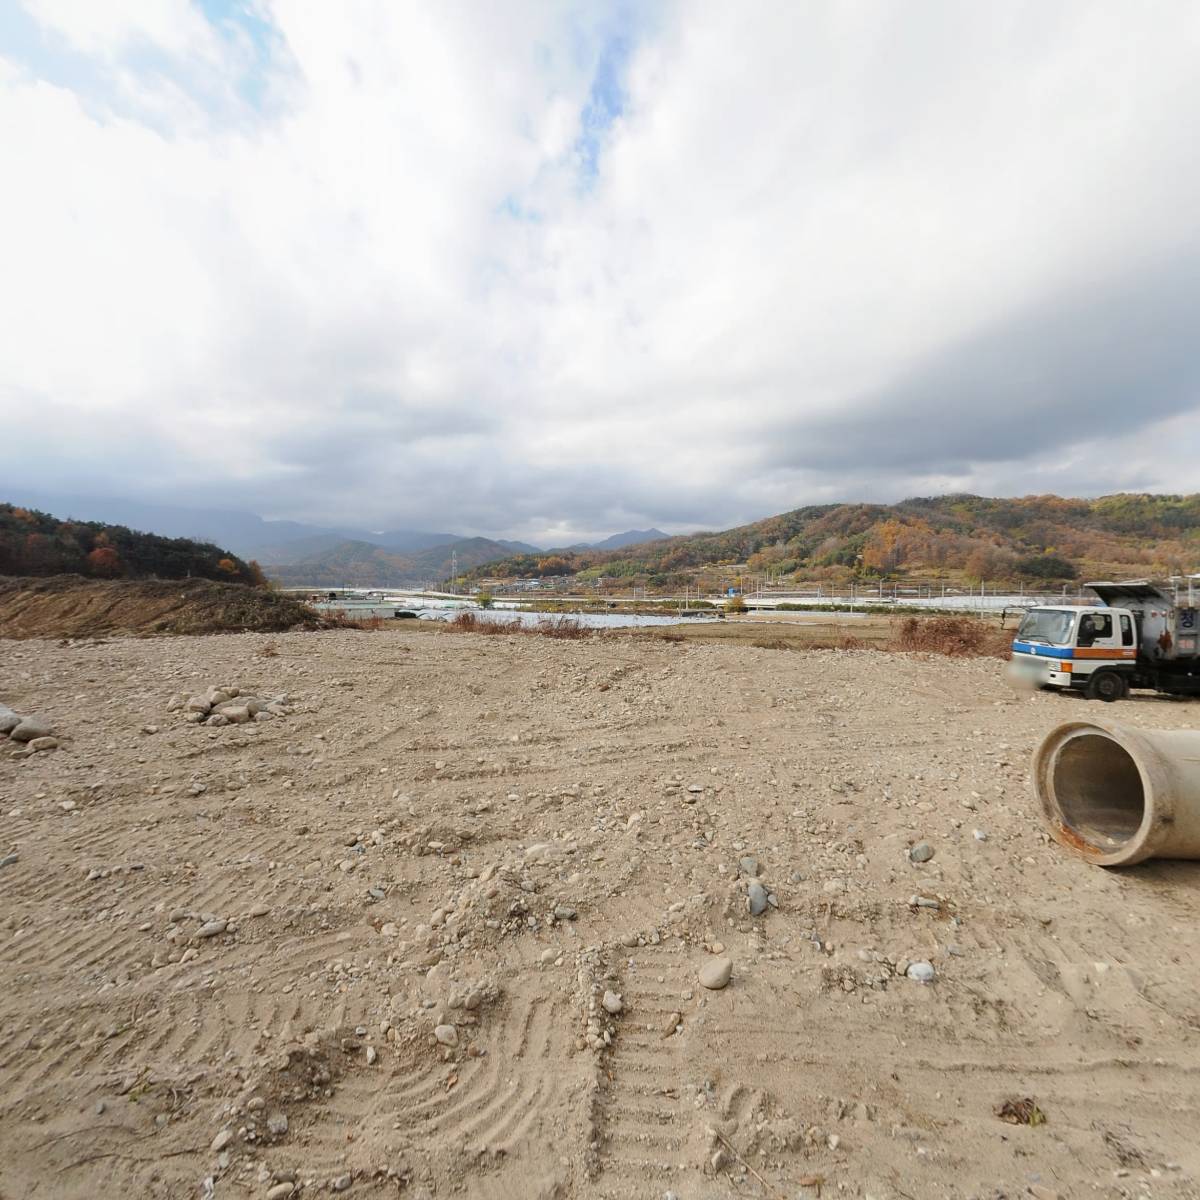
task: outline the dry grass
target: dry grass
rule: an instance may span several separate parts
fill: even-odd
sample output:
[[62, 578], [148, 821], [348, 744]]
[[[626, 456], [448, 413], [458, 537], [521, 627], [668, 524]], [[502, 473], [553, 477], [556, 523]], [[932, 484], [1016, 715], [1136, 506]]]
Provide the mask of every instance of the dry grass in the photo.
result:
[[763, 649], [798, 651], [802, 650], [825, 649], [850, 650], [875, 649], [882, 648], [875, 643], [851, 636], [836, 639], [826, 639], [816, 638], [803, 640], [779, 638], [762, 638], [751, 641], [752, 646]]
[[635, 636], [678, 642], [739, 642], [759, 649], [799, 651], [818, 650], [867, 650], [936, 653], [954, 657], [1009, 656], [1011, 633], [995, 622], [975, 616], [937, 615], [900, 618], [880, 615], [851, 621], [828, 617], [819, 620], [735, 621], [676, 626], [633, 631]]
[[936, 616], [927, 618], [910, 617], [903, 621], [892, 647], [896, 650], [935, 653], [953, 657], [989, 657], [1009, 658], [1011, 635], [998, 627], [986, 625], [980, 618], [953, 616]]
[[359, 617], [351, 616], [345, 609], [329, 610], [322, 614], [326, 628], [351, 629], [374, 632], [383, 629], [386, 623], [384, 619], [378, 616], [367, 616]]
[[516, 620], [483, 617], [472, 611], [463, 611], [440, 627], [450, 632], [490, 635], [521, 635], [545, 637], [563, 640], [580, 640], [593, 636], [597, 631], [568, 616], [547, 616], [540, 619], [534, 624], [526, 624]]
[[277, 657], [279, 653], [278, 647], [276, 643], [272, 641], [264, 644], [259, 650], [258, 654], [263, 657]]

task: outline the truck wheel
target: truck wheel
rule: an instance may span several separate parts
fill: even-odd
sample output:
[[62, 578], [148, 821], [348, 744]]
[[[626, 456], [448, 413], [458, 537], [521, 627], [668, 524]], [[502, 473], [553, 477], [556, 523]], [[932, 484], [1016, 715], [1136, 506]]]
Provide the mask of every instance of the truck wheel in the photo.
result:
[[1087, 695], [1089, 699], [1111, 702], [1125, 698], [1128, 692], [1128, 686], [1123, 676], [1114, 671], [1103, 670], [1095, 672], [1087, 685]]

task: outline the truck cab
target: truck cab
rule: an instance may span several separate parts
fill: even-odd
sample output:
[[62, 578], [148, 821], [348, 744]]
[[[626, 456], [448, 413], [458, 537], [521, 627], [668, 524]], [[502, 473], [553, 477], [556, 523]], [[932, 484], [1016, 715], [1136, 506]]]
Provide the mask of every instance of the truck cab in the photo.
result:
[[1011, 674], [1020, 681], [1040, 687], [1081, 690], [1091, 699], [1110, 701], [1124, 698], [1135, 678], [1138, 634], [1133, 615], [1127, 608], [1065, 605], [1032, 608], [1024, 617], [1012, 643]]

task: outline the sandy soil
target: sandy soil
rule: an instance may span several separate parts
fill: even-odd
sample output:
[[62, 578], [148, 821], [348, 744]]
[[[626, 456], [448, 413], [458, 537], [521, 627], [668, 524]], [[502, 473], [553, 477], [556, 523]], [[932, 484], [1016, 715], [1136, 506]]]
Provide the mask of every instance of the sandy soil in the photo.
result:
[[[69, 745], [15, 761], [0, 743], [0, 856], [18, 855], [0, 870], [0, 1197], [255, 1197], [320, 1194], [500, 1197], [662, 1197], [1195, 1196], [1200, 1175], [1200, 865], [1171, 862], [1112, 874], [1075, 860], [1041, 833], [1027, 788], [1030, 751], [1053, 723], [1091, 707], [1078, 698], [1010, 693], [995, 662], [615, 638], [573, 642], [393, 631], [1, 644], [0, 702], [50, 715]], [[209, 729], [165, 711], [170, 696], [226, 682], [294, 698], [296, 712], [265, 724]], [[1104, 712], [1150, 727], [1200, 727], [1200, 705], [1141, 698]], [[753, 855], [778, 906], [750, 918], [744, 859]], [[1012, 1126], [995, 1114], [1007, 1098], [1033, 1097], [1046, 1122]], [[730, 986], [710, 992], [697, 979], [715, 950], [733, 961]], [[909, 959], [934, 964], [929, 986], [896, 974]], [[921, 840], [935, 853], [917, 866], [906, 851]]]

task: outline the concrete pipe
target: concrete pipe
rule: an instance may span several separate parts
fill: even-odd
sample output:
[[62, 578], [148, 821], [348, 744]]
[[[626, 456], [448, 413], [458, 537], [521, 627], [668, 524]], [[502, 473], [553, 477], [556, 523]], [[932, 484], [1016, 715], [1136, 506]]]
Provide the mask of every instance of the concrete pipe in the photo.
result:
[[1200, 731], [1169, 731], [1136, 729], [1101, 720], [1079, 720], [1061, 724], [1046, 737], [1034, 755], [1034, 784], [1050, 831], [1056, 840], [1100, 866], [1130, 865], [1152, 858], [1200, 859]]

